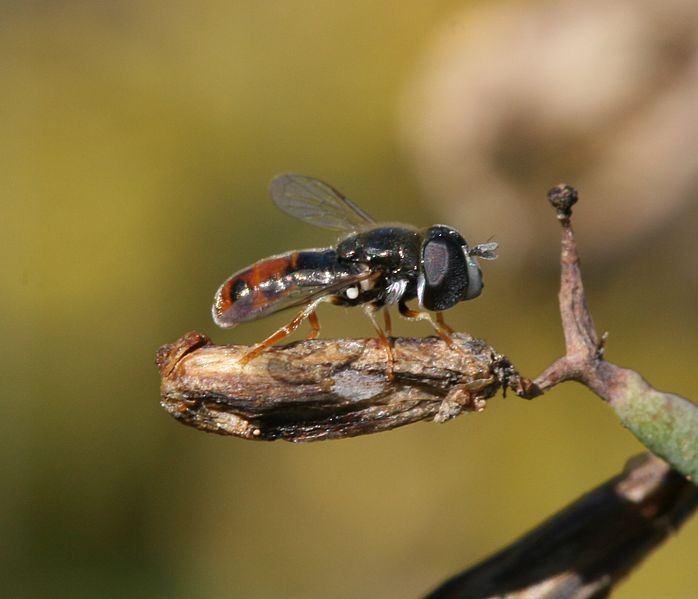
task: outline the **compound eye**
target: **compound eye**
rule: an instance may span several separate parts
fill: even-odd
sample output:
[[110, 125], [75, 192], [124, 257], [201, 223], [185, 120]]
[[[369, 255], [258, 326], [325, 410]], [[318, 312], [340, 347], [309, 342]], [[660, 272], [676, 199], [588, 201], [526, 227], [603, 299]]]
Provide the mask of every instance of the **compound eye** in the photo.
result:
[[436, 311], [446, 310], [465, 298], [469, 281], [467, 263], [464, 251], [465, 241], [455, 230], [442, 226], [436, 226], [427, 231], [421, 252], [421, 265], [423, 281], [418, 284], [418, 298], [423, 307], [429, 310]]
[[441, 285], [448, 272], [449, 264], [449, 256], [448, 247], [444, 244], [442, 240], [436, 239], [425, 244], [423, 254], [423, 265], [426, 285], [435, 286]]

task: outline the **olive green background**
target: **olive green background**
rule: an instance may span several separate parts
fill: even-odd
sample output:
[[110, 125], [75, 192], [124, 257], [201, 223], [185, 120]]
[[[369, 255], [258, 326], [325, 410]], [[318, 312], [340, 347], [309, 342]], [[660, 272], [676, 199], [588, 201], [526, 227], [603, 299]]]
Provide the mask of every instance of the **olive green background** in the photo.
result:
[[[493, 233], [431, 206], [402, 143], [397, 116], [403, 90], [432, 33], [464, 2], [400, 2], [41, 2], [0, 4], [0, 186], [2, 382], [0, 549], [3, 595], [17, 597], [417, 597], [462, 568], [507, 543], [568, 502], [620, 470], [625, 460], [643, 449], [600, 401], [579, 385], [568, 384], [533, 402], [497, 397], [482, 414], [464, 416], [444, 425], [420, 424], [375, 436], [307, 445], [265, 444], [209, 435], [178, 425], [159, 406], [156, 348], [195, 328], [221, 343], [253, 343], [285, 320], [283, 315], [229, 331], [216, 330], [209, 315], [214, 290], [233, 271], [261, 257], [294, 248], [330, 245], [334, 237], [281, 215], [267, 198], [267, 181], [279, 171], [316, 175], [336, 185], [378, 218], [428, 224], [447, 221], [478, 242]], [[678, 213], [667, 234], [651, 238], [606, 269], [589, 264], [584, 276], [597, 325], [611, 331], [608, 358], [637, 369], [658, 387], [695, 397], [696, 277], [686, 275], [688, 255], [672, 251], [674, 239], [696, 220], [694, 210]], [[543, 259], [507, 268], [513, 248], [502, 245], [498, 262], [484, 264], [487, 287], [482, 297], [450, 311], [449, 323], [488, 340], [531, 376], [562, 351], [556, 306], [558, 249], [552, 237]], [[698, 521], [692, 520], [618, 589], [618, 598], [698, 596]], [[322, 307], [323, 336], [364, 336], [372, 331], [360, 312]], [[534, 182], [540, 195], [570, 173], [549, 171]], [[399, 334], [428, 335], [426, 325], [397, 322]], [[540, 228], [557, 227], [552, 216]]]

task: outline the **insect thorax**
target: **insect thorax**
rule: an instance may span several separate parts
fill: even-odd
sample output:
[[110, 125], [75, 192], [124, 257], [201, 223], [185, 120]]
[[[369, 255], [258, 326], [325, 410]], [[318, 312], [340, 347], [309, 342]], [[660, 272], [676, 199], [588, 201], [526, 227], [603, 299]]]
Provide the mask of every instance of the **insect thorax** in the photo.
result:
[[374, 269], [379, 269], [387, 273], [408, 275], [416, 275], [419, 265], [419, 254], [421, 242], [421, 236], [417, 231], [404, 226], [384, 226], [353, 234], [340, 241], [337, 247], [337, 253], [340, 261], [355, 262], [365, 264]]

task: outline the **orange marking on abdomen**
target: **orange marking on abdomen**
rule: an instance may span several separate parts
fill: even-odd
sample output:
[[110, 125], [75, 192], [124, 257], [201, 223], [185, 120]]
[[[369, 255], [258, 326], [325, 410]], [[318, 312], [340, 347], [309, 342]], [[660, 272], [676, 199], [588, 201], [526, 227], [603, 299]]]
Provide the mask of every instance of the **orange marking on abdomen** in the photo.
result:
[[263, 282], [271, 278], [281, 278], [293, 269], [292, 255], [262, 261], [254, 265], [246, 272], [240, 275], [250, 277], [245, 280], [252, 289], [256, 288]]
[[[233, 307], [241, 296], [248, 297], [249, 307], [244, 311], [260, 309], [270, 302], [276, 292], [271, 290], [276, 286], [264, 286], [265, 282], [283, 279], [290, 273], [296, 270], [299, 260], [299, 252], [292, 252], [285, 255], [260, 261], [227, 280], [220, 289], [215, 301], [215, 309], [217, 314], [222, 315]], [[237, 286], [241, 287], [236, 290]]]

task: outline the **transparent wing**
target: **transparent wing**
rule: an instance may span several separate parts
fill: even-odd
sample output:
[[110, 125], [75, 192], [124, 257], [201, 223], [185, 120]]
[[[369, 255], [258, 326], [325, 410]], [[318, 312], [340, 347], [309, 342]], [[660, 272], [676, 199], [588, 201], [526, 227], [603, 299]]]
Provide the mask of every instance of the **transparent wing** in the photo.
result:
[[376, 223], [374, 219], [350, 200], [328, 184], [314, 178], [295, 174], [283, 174], [274, 178], [270, 185], [271, 197], [281, 210], [307, 223], [324, 228], [343, 231], [354, 231]]

